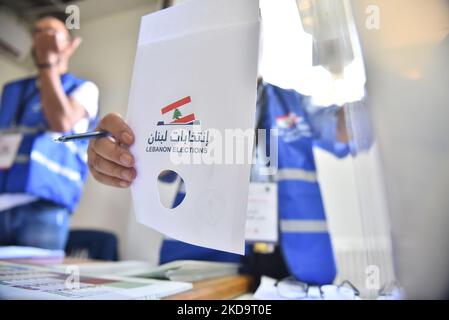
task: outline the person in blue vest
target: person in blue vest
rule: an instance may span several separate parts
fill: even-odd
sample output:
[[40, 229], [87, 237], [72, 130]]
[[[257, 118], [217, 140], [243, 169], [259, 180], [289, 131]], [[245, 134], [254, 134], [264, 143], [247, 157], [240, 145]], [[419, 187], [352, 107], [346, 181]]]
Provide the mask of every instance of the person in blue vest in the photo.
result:
[[68, 233], [70, 215], [75, 209], [80, 199], [84, 182], [87, 174], [87, 142], [65, 144], [53, 142], [54, 138], [64, 133], [80, 133], [95, 127], [97, 120], [99, 88], [93, 83], [76, 77], [68, 72], [69, 60], [79, 45], [81, 39], [72, 37], [66, 27], [63, 19], [54, 15], [44, 15], [36, 21], [32, 30], [32, 53], [37, 75], [8, 83], [4, 86], [1, 97], [0, 114], [0, 245], [13, 245], [30, 246], [51, 249], [64, 249]]
[[[248, 245], [245, 257], [191, 245], [168, 239], [164, 240], [161, 250], [161, 263], [182, 259], [234, 262], [243, 262], [248, 271], [257, 276], [266, 275], [280, 279], [290, 275], [303, 282], [320, 285], [332, 283], [336, 275], [336, 268], [320, 190], [317, 180], [313, 146], [317, 145], [333, 153], [338, 157], [344, 157], [349, 152], [343, 107], [338, 106], [322, 107], [314, 106], [310, 98], [292, 90], [286, 90], [264, 82], [260, 80], [258, 84], [257, 125], [258, 129], [278, 129], [279, 134], [278, 149], [278, 169], [276, 175], [271, 177], [260, 177], [253, 166], [251, 178], [256, 182], [267, 178], [278, 183], [278, 206], [280, 234], [279, 246]], [[89, 160], [94, 164], [91, 172], [97, 180], [108, 185], [127, 188], [136, 176], [133, 157], [126, 147], [134, 142], [133, 132], [118, 114], [109, 114], [100, 122], [99, 129], [111, 131], [117, 142], [107, 139], [100, 139], [92, 142], [89, 148]], [[179, 183], [175, 172], [161, 177], [163, 183]], [[181, 182], [173, 206], [176, 207], [185, 195]]]

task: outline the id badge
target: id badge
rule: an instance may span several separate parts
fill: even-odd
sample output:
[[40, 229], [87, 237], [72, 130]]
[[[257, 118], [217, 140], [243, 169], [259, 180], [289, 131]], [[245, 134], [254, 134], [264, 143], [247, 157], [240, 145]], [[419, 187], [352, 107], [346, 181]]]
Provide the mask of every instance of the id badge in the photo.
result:
[[22, 133], [8, 133], [0, 135], [0, 170], [6, 170], [10, 168], [13, 164], [15, 159], [23, 137]]
[[245, 239], [249, 242], [253, 242], [276, 243], [278, 240], [278, 208], [277, 187], [277, 183], [250, 183], [249, 191], [247, 215]]

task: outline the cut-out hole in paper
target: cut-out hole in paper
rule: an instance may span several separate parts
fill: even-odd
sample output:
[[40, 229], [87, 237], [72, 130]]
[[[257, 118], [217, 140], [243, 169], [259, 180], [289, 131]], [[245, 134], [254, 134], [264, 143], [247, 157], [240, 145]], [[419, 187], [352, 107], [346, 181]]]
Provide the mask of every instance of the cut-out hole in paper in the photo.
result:
[[185, 184], [183, 178], [179, 174], [174, 171], [170, 170], [164, 170], [159, 174], [157, 183], [158, 185], [159, 198], [162, 205], [168, 209], [172, 209], [178, 207], [183, 201], [186, 195]]

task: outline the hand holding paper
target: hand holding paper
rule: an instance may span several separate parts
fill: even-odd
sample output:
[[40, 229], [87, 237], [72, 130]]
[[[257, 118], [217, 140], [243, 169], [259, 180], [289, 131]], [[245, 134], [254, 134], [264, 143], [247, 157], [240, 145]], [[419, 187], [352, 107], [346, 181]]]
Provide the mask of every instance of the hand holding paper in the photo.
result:
[[112, 134], [112, 139], [107, 137], [96, 140], [92, 140], [89, 145], [88, 152], [88, 160], [90, 171], [96, 180], [107, 185], [118, 187], [127, 188], [136, 177], [136, 171], [134, 168], [135, 159], [126, 147], [130, 145], [134, 142], [134, 136], [133, 132], [121, 117], [116, 114], [110, 113], [102, 119], [98, 126], [98, 130], [103, 130]]

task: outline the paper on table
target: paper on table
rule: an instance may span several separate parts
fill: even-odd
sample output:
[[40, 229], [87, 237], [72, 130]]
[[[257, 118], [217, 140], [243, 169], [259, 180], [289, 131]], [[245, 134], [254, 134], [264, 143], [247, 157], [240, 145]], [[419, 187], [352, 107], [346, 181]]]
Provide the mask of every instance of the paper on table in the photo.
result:
[[157, 267], [145, 273], [138, 275], [141, 277], [161, 279], [169, 279], [173, 281], [183, 281], [190, 282], [212, 278], [228, 276], [237, 274], [241, 264], [236, 263], [222, 262], [197, 261], [193, 260], [176, 260]]
[[[208, 153], [207, 138], [210, 131], [219, 132], [224, 138], [226, 129], [254, 129], [259, 29], [259, 9], [257, 0], [192, 0], [180, 5], [142, 17], [129, 101], [128, 122], [135, 133], [136, 139], [131, 149], [136, 159], [137, 178], [131, 187], [136, 216], [138, 221], [163, 233], [172, 238], [197, 245], [240, 254], [244, 254], [244, 237], [250, 166], [248, 162], [244, 164], [174, 164], [173, 154], [189, 154], [189, 148], [180, 149], [176, 146], [203, 148], [203, 152]], [[173, 209], [166, 208], [160, 203], [157, 184], [158, 175], [165, 170], [172, 170], [178, 173], [185, 182], [186, 196], [181, 204]], [[171, 139], [173, 134], [177, 135], [184, 130], [199, 133], [199, 140], [190, 145], [175, 143]], [[172, 119], [181, 119], [173, 126]]]
[[[81, 275], [96, 276], [111, 276], [132, 277], [136, 277], [147, 272], [155, 268], [153, 264], [147, 262], [141, 261], [126, 260], [116, 262], [118, 261], [110, 262], [112, 261], [102, 262], [97, 261], [91, 262], [84, 262], [78, 265], [77, 267]], [[67, 270], [67, 264], [64, 263], [55, 265], [52, 264], [47, 266], [53, 270], [64, 272]]]
[[39, 248], [32, 247], [18, 246], [0, 246], [0, 259], [13, 259], [36, 258], [62, 258], [66, 255], [63, 250], [51, 250]]
[[33, 266], [22, 264], [14, 264], [0, 261], [0, 299], [14, 299], [27, 300], [31, 299], [50, 300], [110, 300], [149, 299], [157, 299], [192, 289], [192, 284], [184, 282], [167, 281], [159, 280], [111, 276], [91, 276], [85, 277], [81, 275], [76, 283], [76, 269], [68, 268], [63, 272], [58, 272], [48, 268]]

